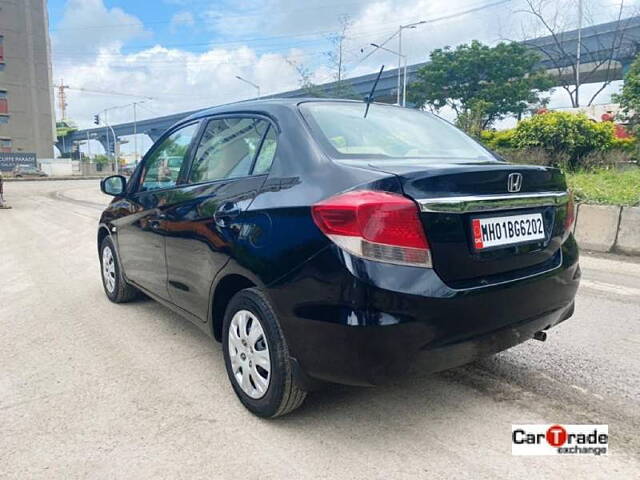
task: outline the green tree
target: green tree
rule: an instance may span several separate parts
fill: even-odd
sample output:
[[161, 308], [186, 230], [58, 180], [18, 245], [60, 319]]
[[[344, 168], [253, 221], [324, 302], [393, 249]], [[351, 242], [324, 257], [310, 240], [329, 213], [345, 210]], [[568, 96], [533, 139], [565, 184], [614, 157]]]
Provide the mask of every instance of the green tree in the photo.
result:
[[619, 103], [622, 110], [622, 115], [636, 130], [640, 125], [640, 56], [638, 56], [631, 65], [624, 78], [624, 83], [621, 93], [612, 95], [612, 100]]
[[461, 119], [463, 125], [471, 120], [474, 130], [486, 128], [496, 121], [510, 114], [520, 116], [533, 104], [541, 101], [540, 92], [547, 90], [553, 85], [549, 76], [537, 66], [539, 58], [535, 52], [518, 43], [501, 43], [492, 48], [474, 40], [470, 45], [464, 44], [453, 49], [449, 47], [434, 50], [431, 54], [429, 62], [417, 72], [418, 81], [410, 85], [408, 94], [409, 100], [421, 107], [428, 106], [437, 111], [446, 106], [452, 108]]

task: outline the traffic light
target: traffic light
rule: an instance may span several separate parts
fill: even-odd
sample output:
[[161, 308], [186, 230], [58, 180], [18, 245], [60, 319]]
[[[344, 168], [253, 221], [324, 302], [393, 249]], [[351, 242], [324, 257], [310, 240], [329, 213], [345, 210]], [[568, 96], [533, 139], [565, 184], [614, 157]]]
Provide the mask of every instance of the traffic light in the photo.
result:
[[100, 123], [100, 118], [99, 114], [95, 114], [97, 115], [94, 115], [94, 124], [99, 125]]

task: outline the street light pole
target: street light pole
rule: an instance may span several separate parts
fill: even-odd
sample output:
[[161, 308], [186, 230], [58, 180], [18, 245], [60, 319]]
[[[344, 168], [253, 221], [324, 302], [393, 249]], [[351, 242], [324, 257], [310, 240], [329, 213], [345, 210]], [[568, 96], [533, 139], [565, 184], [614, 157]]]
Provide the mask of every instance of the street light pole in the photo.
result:
[[397, 80], [397, 104], [400, 105], [401, 85], [401, 71], [402, 49], [402, 34], [403, 26], [400, 26], [398, 32], [398, 57]]
[[400, 96], [401, 84], [400, 80], [401, 70], [401, 60], [403, 56], [404, 58], [403, 85], [402, 90], [402, 107], [406, 106], [406, 98], [407, 76], [407, 56], [402, 54], [402, 31], [405, 29], [415, 29], [419, 25], [427, 23], [424, 19], [423, 21], [415, 22], [410, 24], [404, 25], [399, 25], [398, 36], [398, 73], [397, 92], [398, 90], [397, 99], [397, 103], [400, 104]]
[[137, 137], [137, 125], [136, 110], [137, 102], [133, 102], [133, 112], [134, 134], [134, 163], [137, 167], [138, 161]]
[[[407, 58], [406, 56], [380, 45], [373, 43], [369, 44], [377, 49], [381, 49], [398, 56], [399, 60], [399, 66], [404, 59], [404, 75], [405, 79], [403, 96], [402, 99], [402, 103], [400, 103], [400, 97], [399, 97], [401, 89], [400, 88], [400, 76], [398, 76], [398, 102], [397, 100], [398, 105], [405, 106], [406, 102], [406, 80], [407, 62]], [[399, 67], [398, 72], [400, 73], [401, 69]]]
[[114, 173], [117, 174], [119, 169], [118, 166], [117, 151], [116, 153], [117, 147], [117, 140], [114, 129], [109, 125], [107, 116], [107, 112], [115, 108], [121, 108], [119, 107], [112, 108], [103, 110], [103, 116], [105, 125], [107, 129], [107, 133], [106, 137], [107, 141], [107, 148], [110, 152], [111, 148], [109, 137], [109, 131], [110, 129], [113, 136], [114, 146]]
[[260, 98], [261, 96], [260, 86], [238, 75], [236, 75], [235, 78], [254, 87], [257, 91], [257, 98]]

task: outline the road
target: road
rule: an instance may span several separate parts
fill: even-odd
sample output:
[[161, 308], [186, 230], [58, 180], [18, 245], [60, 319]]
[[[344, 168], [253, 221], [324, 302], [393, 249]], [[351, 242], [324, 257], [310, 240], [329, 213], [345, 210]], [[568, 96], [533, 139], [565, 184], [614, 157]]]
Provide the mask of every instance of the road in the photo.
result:
[[[443, 373], [427, 375], [416, 372], [389, 385], [373, 389], [334, 386], [311, 395], [299, 411], [271, 422], [251, 416], [236, 399], [226, 377], [220, 346], [186, 321], [149, 299], [121, 306], [110, 303], [102, 292], [95, 241], [97, 218], [107, 199], [98, 192], [95, 181], [6, 183], [5, 196], [14, 209], [0, 212], [0, 478], [185, 478], [312, 479], [325, 478], [384, 479], [413, 478], [447, 479], [550, 478], [639, 478], [640, 469], [640, 263], [582, 255], [583, 277], [575, 317], [550, 332], [546, 343], [532, 340], [494, 357]], [[609, 424], [611, 454], [605, 457], [512, 457], [510, 436], [512, 423]]]

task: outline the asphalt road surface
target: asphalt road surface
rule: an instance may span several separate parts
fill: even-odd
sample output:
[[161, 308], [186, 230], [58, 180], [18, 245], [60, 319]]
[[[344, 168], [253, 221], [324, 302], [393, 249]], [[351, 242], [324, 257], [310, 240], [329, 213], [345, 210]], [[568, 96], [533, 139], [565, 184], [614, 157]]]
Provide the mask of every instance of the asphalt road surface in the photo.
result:
[[[238, 403], [226, 378], [220, 346], [172, 312], [149, 299], [126, 305], [111, 304], [102, 291], [95, 240], [98, 215], [108, 200], [98, 192], [96, 181], [6, 183], [5, 196], [14, 209], [0, 212], [0, 478], [218, 478], [249, 479], [322, 478], [387, 479], [410, 478], [448, 479], [547, 478], [640, 479], [640, 263], [583, 255], [583, 280], [574, 317], [549, 333], [547, 342], [529, 341], [500, 355], [443, 373], [429, 375], [413, 372], [393, 384], [373, 389], [336, 386], [310, 395], [302, 409], [272, 422], [255, 418]], [[511, 423], [609, 424], [610, 454], [605, 457], [512, 457], [511, 452]]]

